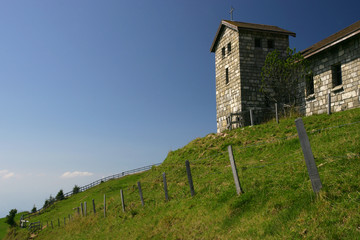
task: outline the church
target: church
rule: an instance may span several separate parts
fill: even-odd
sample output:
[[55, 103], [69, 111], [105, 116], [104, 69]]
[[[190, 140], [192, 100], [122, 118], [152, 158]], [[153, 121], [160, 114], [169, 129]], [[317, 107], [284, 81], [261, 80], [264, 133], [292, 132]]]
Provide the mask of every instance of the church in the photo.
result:
[[[264, 121], [269, 112], [274, 112], [274, 105], [260, 92], [261, 82], [261, 70], [264, 64], [267, 54], [275, 49], [284, 55], [289, 45], [289, 37], [296, 37], [295, 33], [276, 26], [222, 20], [218, 28], [210, 49], [215, 55], [216, 104], [217, 122], [217, 132], [221, 132], [232, 127], [232, 123], [237, 123], [237, 127], [249, 124], [248, 114], [241, 114], [250, 111], [255, 112], [253, 122], [258, 123]], [[335, 112], [358, 107], [360, 106], [360, 21], [351, 25], [313, 45], [301, 52], [304, 58], [309, 60], [311, 70], [306, 78], [302, 80], [298, 90], [301, 94], [301, 112], [306, 115], [326, 113], [330, 101], [331, 111]], [[235, 115], [238, 121], [232, 120]]]

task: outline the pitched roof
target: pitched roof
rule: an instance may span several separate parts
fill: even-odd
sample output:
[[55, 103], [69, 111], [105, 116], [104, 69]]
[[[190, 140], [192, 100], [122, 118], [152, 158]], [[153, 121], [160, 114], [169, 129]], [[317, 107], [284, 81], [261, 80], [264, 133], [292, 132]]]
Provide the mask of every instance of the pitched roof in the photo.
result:
[[303, 54], [304, 58], [307, 58], [326, 49], [339, 43], [347, 39], [360, 33], [360, 21], [358, 21], [353, 24], [328, 37], [318, 42], [302, 51], [300, 52]]
[[295, 37], [297, 35], [293, 32], [288, 31], [284, 29], [280, 28], [276, 26], [259, 24], [241, 22], [225, 20], [222, 20], [219, 26], [216, 34], [210, 49], [211, 52], [215, 52], [215, 48], [219, 39], [219, 37], [224, 28], [224, 26], [228, 27], [236, 31], [243, 30], [248, 30], [264, 32], [276, 33], [280, 34], [289, 35]]

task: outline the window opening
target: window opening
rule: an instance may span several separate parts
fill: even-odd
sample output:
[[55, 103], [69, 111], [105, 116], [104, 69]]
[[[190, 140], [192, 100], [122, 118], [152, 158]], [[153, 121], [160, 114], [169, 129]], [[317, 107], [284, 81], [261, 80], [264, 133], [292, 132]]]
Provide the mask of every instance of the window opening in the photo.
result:
[[332, 66], [332, 79], [333, 87], [335, 87], [341, 85], [342, 85], [342, 79], [341, 64], [337, 64]]
[[229, 82], [229, 72], [227, 67], [226, 69], [226, 84], [230, 83]]
[[261, 42], [261, 38], [255, 38], [255, 47], [257, 48], [261, 48], [262, 47]]

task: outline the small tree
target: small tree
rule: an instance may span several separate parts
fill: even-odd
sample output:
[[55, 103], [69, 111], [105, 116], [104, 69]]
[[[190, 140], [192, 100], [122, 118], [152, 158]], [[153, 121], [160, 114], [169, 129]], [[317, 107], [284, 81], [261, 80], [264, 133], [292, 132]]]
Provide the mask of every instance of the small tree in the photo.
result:
[[31, 211], [33, 213], [37, 212], [37, 207], [36, 209], [35, 203]]
[[80, 192], [80, 187], [76, 185], [75, 185], [73, 189], [73, 194], [76, 194]]
[[261, 90], [264, 94], [266, 98], [277, 103], [287, 104], [293, 107], [298, 104], [298, 100], [300, 91], [299, 85], [303, 80], [308, 72], [308, 63], [299, 52], [295, 52], [297, 50], [288, 48], [285, 56], [282, 56], [279, 51], [275, 50], [269, 53], [266, 58], [264, 65], [262, 69], [262, 81]]
[[59, 201], [64, 199], [65, 198], [63, 192], [63, 190], [61, 189], [56, 196], [56, 200], [58, 200]]
[[11, 211], [10, 209], [9, 215], [6, 216], [5, 223], [9, 224], [12, 227], [16, 226], [16, 224], [15, 219], [14, 221], [17, 211], [17, 209], [12, 209]]

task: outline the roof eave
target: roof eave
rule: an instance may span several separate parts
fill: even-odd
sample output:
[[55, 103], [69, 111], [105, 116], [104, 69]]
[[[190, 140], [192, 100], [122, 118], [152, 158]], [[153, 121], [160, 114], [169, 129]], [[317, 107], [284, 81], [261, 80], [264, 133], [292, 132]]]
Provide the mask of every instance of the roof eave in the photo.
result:
[[[360, 29], [347, 35], [326, 45], [318, 49], [307, 54], [306, 53], [304, 54], [303, 55], [304, 58], [308, 58], [327, 49], [344, 41], [358, 34], [360, 34]], [[308, 50], [306, 49], [301, 52]]]
[[219, 26], [214, 39], [211, 46], [210, 51], [211, 52], [215, 52], [215, 50], [218, 40], [219, 36], [221, 33], [224, 25], [236, 31], [238, 31], [238, 28], [235, 26], [223, 20], [222, 20]]

